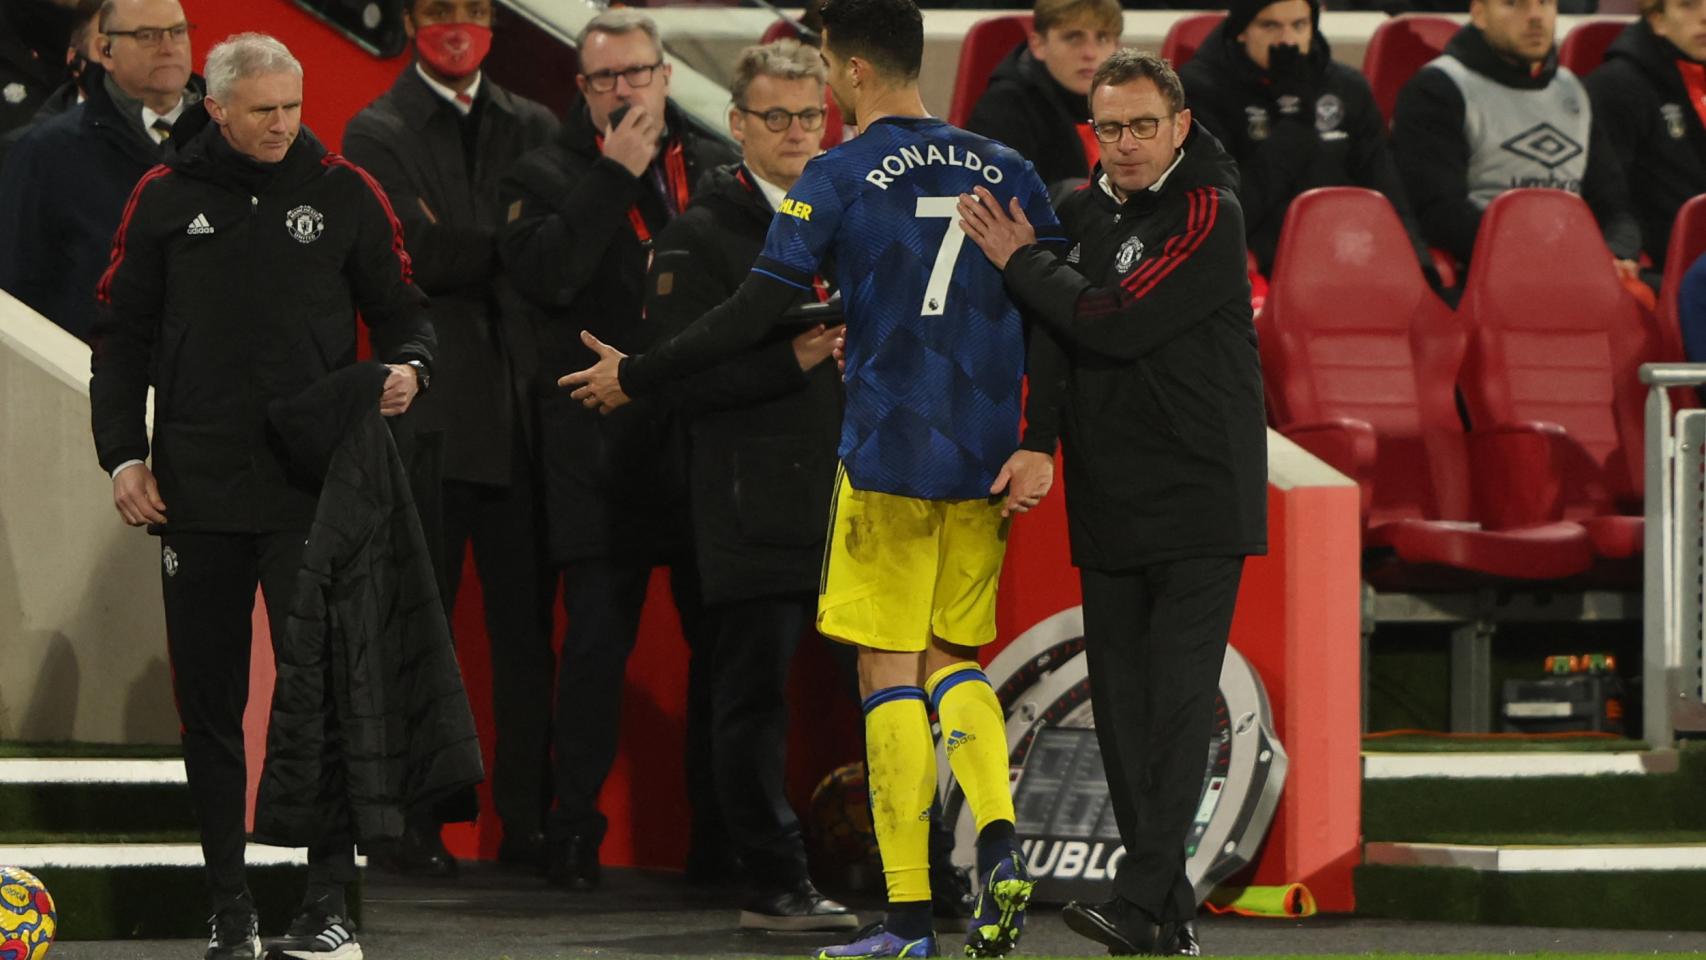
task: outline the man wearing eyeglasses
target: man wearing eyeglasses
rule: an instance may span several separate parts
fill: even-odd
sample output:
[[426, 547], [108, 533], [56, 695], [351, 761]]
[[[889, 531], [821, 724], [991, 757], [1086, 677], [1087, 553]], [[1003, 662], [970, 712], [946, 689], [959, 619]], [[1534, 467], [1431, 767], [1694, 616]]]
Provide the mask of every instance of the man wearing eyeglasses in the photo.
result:
[[1102, 153], [1090, 187], [1064, 201], [1058, 213], [1072, 247], [1064, 258], [1038, 243], [1022, 209], [1003, 209], [981, 188], [958, 205], [968, 235], [1003, 273], [1007, 289], [1041, 322], [1035, 333], [1064, 360], [1064, 373], [1052, 379], [1032, 373], [1033, 404], [1059, 409], [1073, 562], [1080, 570], [1095, 726], [1124, 850], [1109, 902], [1066, 907], [1068, 925], [1118, 954], [1197, 953], [1192, 885], [1185, 875], [1185, 841], [1200, 791], [1204, 745], [1209, 741], [1218, 680], [1245, 556], [1266, 553], [1266, 453], [1262, 383], [1250, 305], [1236, 164], [1209, 132], [1195, 125], [1178, 78], [1164, 60], [1121, 49], [1100, 68], [1091, 84], [1091, 119]]
[[[719, 628], [715, 645], [693, 657], [709, 656], [713, 711], [711, 766], [719, 808], [744, 867], [749, 891], [739, 919], [743, 928], [778, 931], [854, 929], [859, 923], [851, 910], [820, 895], [809, 879], [800, 823], [784, 792], [788, 707], [785, 692], [793, 653], [812, 624], [826, 513], [834, 483], [842, 385], [829, 357], [839, 330], [780, 328], [759, 347], [687, 381], [670, 395], [690, 423], [692, 516], [705, 599]], [[737, 290], [760, 253], [770, 222], [807, 163], [819, 153], [825, 126], [825, 69], [817, 50], [791, 39], [743, 50], [731, 83], [730, 133], [742, 146], [743, 162], [711, 172], [688, 210], [661, 234], [647, 290], [647, 318], [669, 334], [682, 329]], [[819, 295], [801, 293], [801, 301], [816, 302]]]
[[190, 25], [178, 0], [107, 0], [100, 14], [95, 49], [100, 63], [90, 65], [84, 81], [88, 100], [31, 131], [8, 154], [0, 178], [0, 250], [0, 287], [76, 336], [88, 340], [96, 313], [95, 290], [127, 197], [144, 172], [163, 160], [172, 125], [187, 106], [200, 101], [204, 86], [191, 73]]
[[[613, 9], [589, 20], [578, 41], [580, 95], [556, 140], [525, 155], [499, 186], [504, 221], [497, 243], [507, 274], [538, 315], [538, 361], [544, 370], [576, 369], [596, 359], [578, 338], [582, 327], [636, 350], [649, 345], [651, 335], [642, 323], [645, 280], [654, 240], [688, 205], [704, 172], [738, 159], [728, 145], [690, 129], [686, 116], [668, 99], [670, 75], [654, 23], [638, 11]], [[685, 437], [667, 405], [640, 406], [612, 419], [584, 409], [545, 381], [537, 395], [549, 558], [561, 571], [567, 626], [558, 668], [554, 731], [555, 808], [548, 819], [548, 878], [555, 884], [583, 891], [599, 885], [598, 852], [607, 823], [597, 807], [599, 793], [614, 761], [626, 659], [633, 647], [652, 567], [671, 565], [674, 598], [690, 648], [708, 639], [687, 537]], [[708, 698], [689, 696], [689, 762], [710, 756]], [[712, 812], [708, 769], [688, 777], [697, 839], [719, 821]]]

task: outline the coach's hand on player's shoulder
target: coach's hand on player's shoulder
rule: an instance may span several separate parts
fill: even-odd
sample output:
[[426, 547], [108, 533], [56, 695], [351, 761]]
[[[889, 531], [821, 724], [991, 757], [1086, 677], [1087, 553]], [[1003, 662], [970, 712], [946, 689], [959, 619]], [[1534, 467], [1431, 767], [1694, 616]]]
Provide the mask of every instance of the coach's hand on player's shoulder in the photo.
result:
[[559, 387], [574, 388], [571, 397], [582, 402], [584, 406], [607, 414], [630, 401], [619, 382], [619, 365], [625, 354], [599, 340], [588, 331], [582, 330], [581, 335], [582, 342], [600, 357], [594, 366], [563, 376], [557, 381]]
[[802, 372], [808, 372], [837, 352], [844, 326], [840, 325], [830, 328], [819, 325], [796, 336], [792, 341], [793, 350], [797, 361]]
[[989, 490], [992, 495], [1007, 493], [1002, 513], [1003, 517], [1026, 512], [1037, 506], [1052, 488], [1054, 476], [1054, 459], [1052, 455], [1024, 449], [1014, 452], [1003, 466]]
[[987, 188], [979, 186], [970, 194], [962, 194], [959, 199], [958, 210], [962, 229], [979, 247], [997, 268], [1003, 270], [1014, 253], [1021, 248], [1036, 242], [1036, 234], [1017, 198], [1013, 198], [1005, 209]]
[[837, 328], [838, 333], [833, 346], [833, 355], [839, 372], [845, 382], [846, 363], [845, 352], [845, 325]]
[[632, 106], [619, 123], [608, 130], [602, 145], [604, 155], [621, 164], [636, 177], [642, 176], [655, 158], [660, 148], [663, 120], [661, 115], [655, 116], [638, 104]]
[[146, 464], [138, 462], [123, 468], [113, 479], [113, 494], [115, 507], [129, 526], [141, 526], [149, 523], [162, 524], [168, 521], [165, 514], [167, 508], [160, 495], [156, 478]]

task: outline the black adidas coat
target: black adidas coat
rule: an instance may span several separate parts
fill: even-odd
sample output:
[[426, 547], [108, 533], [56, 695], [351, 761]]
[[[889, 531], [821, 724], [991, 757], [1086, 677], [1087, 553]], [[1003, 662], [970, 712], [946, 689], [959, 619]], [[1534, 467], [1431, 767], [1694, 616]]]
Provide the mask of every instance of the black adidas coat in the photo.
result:
[[1664, 268], [1671, 228], [1678, 210], [1691, 197], [1706, 192], [1706, 126], [1682, 75], [1682, 65], [1702, 66], [1689, 61], [1673, 44], [1655, 34], [1643, 17], [1626, 27], [1610, 47], [1604, 63], [1584, 80], [1593, 104], [1595, 122], [1606, 131], [1607, 139], [1621, 161], [1646, 251], [1659, 268]]
[[[685, 454], [682, 433], [667, 404], [635, 402], [606, 417], [586, 408], [555, 384], [558, 376], [591, 366], [598, 358], [579, 341], [582, 328], [627, 354], [640, 353], [656, 342], [656, 329], [641, 322], [649, 255], [628, 218], [636, 206], [654, 239], [672, 217], [651, 174], [637, 178], [601, 153], [587, 107], [578, 101], [555, 140], [525, 155], [499, 185], [506, 223], [498, 237], [500, 257], [515, 287], [536, 312], [539, 348], [538, 402], [551, 558], [559, 562], [609, 557], [662, 560], [685, 548]], [[709, 170], [737, 159], [729, 145], [692, 128], [685, 114], [671, 103], [665, 111], [672, 142], [682, 143], [688, 184], [695, 184]]]
[[[689, 479], [694, 536], [703, 593], [707, 603], [724, 603], [756, 597], [816, 592], [835, 476], [842, 410], [842, 387], [834, 364], [827, 361], [805, 374], [800, 370], [790, 340], [801, 328], [779, 325], [763, 344], [742, 356], [671, 385], [666, 392], [689, 420], [691, 445]], [[680, 331], [734, 294], [761, 251], [773, 213], [748, 170], [735, 166], [715, 170], [702, 181], [692, 206], [660, 235], [647, 296], [647, 317], [664, 337]]]
[[1217, 29], [1179, 73], [1194, 120], [1212, 132], [1237, 162], [1240, 178], [1238, 194], [1246, 222], [1247, 243], [1264, 273], [1271, 272], [1283, 221], [1293, 198], [1309, 189], [1331, 186], [1359, 186], [1379, 191], [1391, 202], [1411, 237], [1421, 265], [1430, 259], [1412, 215], [1386, 139], [1385, 125], [1367, 80], [1357, 71], [1333, 60], [1326, 40], [1317, 33], [1304, 63], [1313, 83], [1305, 103], [1293, 95], [1275, 95], [1268, 73], [1252, 62], [1241, 45]]
[[[260, 165], [232, 150], [199, 104], [179, 119], [168, 162], [153, 169], [135, 187], [113, 242], [111, 265], [98, 286], [103, 307], [96, 325], [90, 390], [94, 438], [101, 466], [109, 472], [125, 461], [150, 457], [167, 509], [166, 531], [259, 532], [307, 528], [314, 515], [315, 490], [290, 476], [265, 425], [268, 402], [293, 395], [357, 358], [356, 312], [371, 328], [375, 356], [388, 361], [431, 360], [435, 340], [423, 312], [425, 298], [412, 283], [401, 230], [377, 184], [350, 162], [327, 152], [305, 128], [280, 164]], [[148, 386], [155, 388], [153, 445], [145, 432], [144, 407]]]
[[[1043, 405], [1038, 395], [1053, 395], [1059, 408], [1072, 562], [1081, 567], [1114, 572], [1185, 558], [1266, 553], [1266, 431], [1261, 372], [1253, 324], [1235, 163], [1208, 131], [1196, 126], [1185, 141], [1184, 156], [1158, 191], [1144, 191], [1122, 204], [1095, 182], [1070, 196], [1057, 210], [1071, 248], [1064, 258], [1036, 244], [1017, 251], [1005, 268], [1006, 286], [1041, 325], [1032, 338], [1045, 337], [1063, 356], [1040, 363], [1038, 345], [1032, 345], [1032, 408]], [[1039, 448], [1028, 433], [1025, 447]]]
[[[362, 844], [401, 836], [406, 812], [438, 804], [484, 778], [480, 749], [434, 572], [432, 555], [412, 500], [410, 481], [377, 403], [388, 371], [376, 361], [343, 368], [295, 396], [269, 403], [269, 420], [293, 470], [321, 491], [297, 577], [288, 623], [275, 633], [278, 670], [268, 728], [266, 758], [257, 799], [255, 834], [264, 843], [305, 846], [345, 830]], [[474, 810], [463, 810], [448, 817], [472, 819]]]

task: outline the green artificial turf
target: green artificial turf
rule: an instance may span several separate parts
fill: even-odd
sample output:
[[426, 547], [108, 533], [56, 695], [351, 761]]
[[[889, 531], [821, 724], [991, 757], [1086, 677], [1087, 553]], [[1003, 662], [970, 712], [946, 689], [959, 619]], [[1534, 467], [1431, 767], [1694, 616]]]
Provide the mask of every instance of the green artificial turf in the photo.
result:
[[162, 745], [140, 744], [108, 744], [104, 743], [0, 741], [0, 759], [34, 758], [42, 759], [181, 759], [182, 751], [178, 744]]
[[0, 783], [0, 825], [13, 832], [66, 833], [92, 829], [108, 832], [152, 832], [164, 830], [192, 830], [196, 827], [187, 784], [71, 783]]
[[0, 845], [41, 844], [94, 845], [139, 844], [168, 844], [197, 843], [200, 837], [194, 827], [187, 829], [149, 831], [145, 830], [125, 831], [108, 829], [59, 832], [28, 830], [0, 829]]
[[1706, 871], [1643, 871], [1494, 873], [1455, 868], [1364, 865], [1355, 870], [1357, 912], [1360, 916], [1465, 923], [1504, 924], [1615, 929], [1706, 930], [1706, 912], [1699, 905], [1706, 902]]
[[1676, 773], [1518, 778], [1419, 778], [1364, 781], [1363, 788], [1363, 830], [1366, 841], [1424, 841], [1443, 836], [1480, 835], [1564, 835], [1568, 837], [1632, 833], [1706, 833], [1706, 750], [1693, 747], [1680, 751]]

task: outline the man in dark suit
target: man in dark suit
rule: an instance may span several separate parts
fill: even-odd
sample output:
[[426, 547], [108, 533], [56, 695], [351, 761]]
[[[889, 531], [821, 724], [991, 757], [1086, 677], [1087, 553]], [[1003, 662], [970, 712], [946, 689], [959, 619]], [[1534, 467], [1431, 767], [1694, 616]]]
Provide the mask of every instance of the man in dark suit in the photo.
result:
[[201, 99], [202, 84], [191, 75], [190, 25], [178, 0], [117, 0], [102, 7], [96, 49], [100, 65], [90, 65], [86, 77], [87, 101], [36, 127], [10, 150], [0, 177], [0, 287], [79, 338], [88, 339], [95, 320], [95, 286], [107, 264], [110, 245], [129, 194], [143, 174], [165, 158], [164, 145], [181, 113]]
[[[412, 412], [415, 431], [442, 434], [442, 555], [439, 561], [447, 609], [453, 609], [467, 546], [472, 543], [489, 636], [497, 740], [493, 796], [504, 831], [500, 860], [542, 866], [552, 667], [546, 578], [543, 571], [530, 392], [537, 356], [530, 325], [516, 309], [502, 310], [496, 235], [504, 217], [497, 196], [498, 179], [520, 155], [554, 137], [558, 123], [546, 108], [495, 85], [480, 69], [491, 39], [492, 0], [411, 0], [403, 20], [417, 55], [388, 91], [351, 120], [344, 134], [345, 153], [379, 179], [403, 225], [418, 284], [432, 297], [429, 315], [440, 338], [433, 387]], [[437, 821], [422, 810], [390, 864], [408, 871], [445, 875], [456, 868], [439, 838]]]
[[[657, 332], [643, 321], [644, 289], [653, 240], [692, 200], [703, 173], [737, 158], [727, 144], [693, 129], [685, 113], [668, 98], [670, 73], [654, 22], [634, 9], [611, 9], [589, 20], [579, 39], [580, 93], [559, 137], [524, 156], [504, 179], [501, 192], [506, 222], [499, 244], [511, 280], [540, 316], [540, 367], [552, 373], [588, 366], [595, 356], [581, 340], [581, 330], [636, 351], [650, 345]], [[596, 803], [615, 759], [624, 672], [653, 566], [671, 565], [673, 593], [689, 646], [700, 647], [709, 639], [687, 539], [684, 439], [666, 405], [639, 406], [602, 418], [547, 382], [540, 384], [540, 429], [550, 558], [562, 568], [566, 627], [559, 670], [554, 745], [556, 805], [547, 828], [552, 842], [548, 876], [557, 885], [586, 891], [599, 885], [598, 851], [607, 825]], [[698, 845], [720, 820], [709, 805], [707, 684], [690, 682], [689, 721], [688, 780]]]

